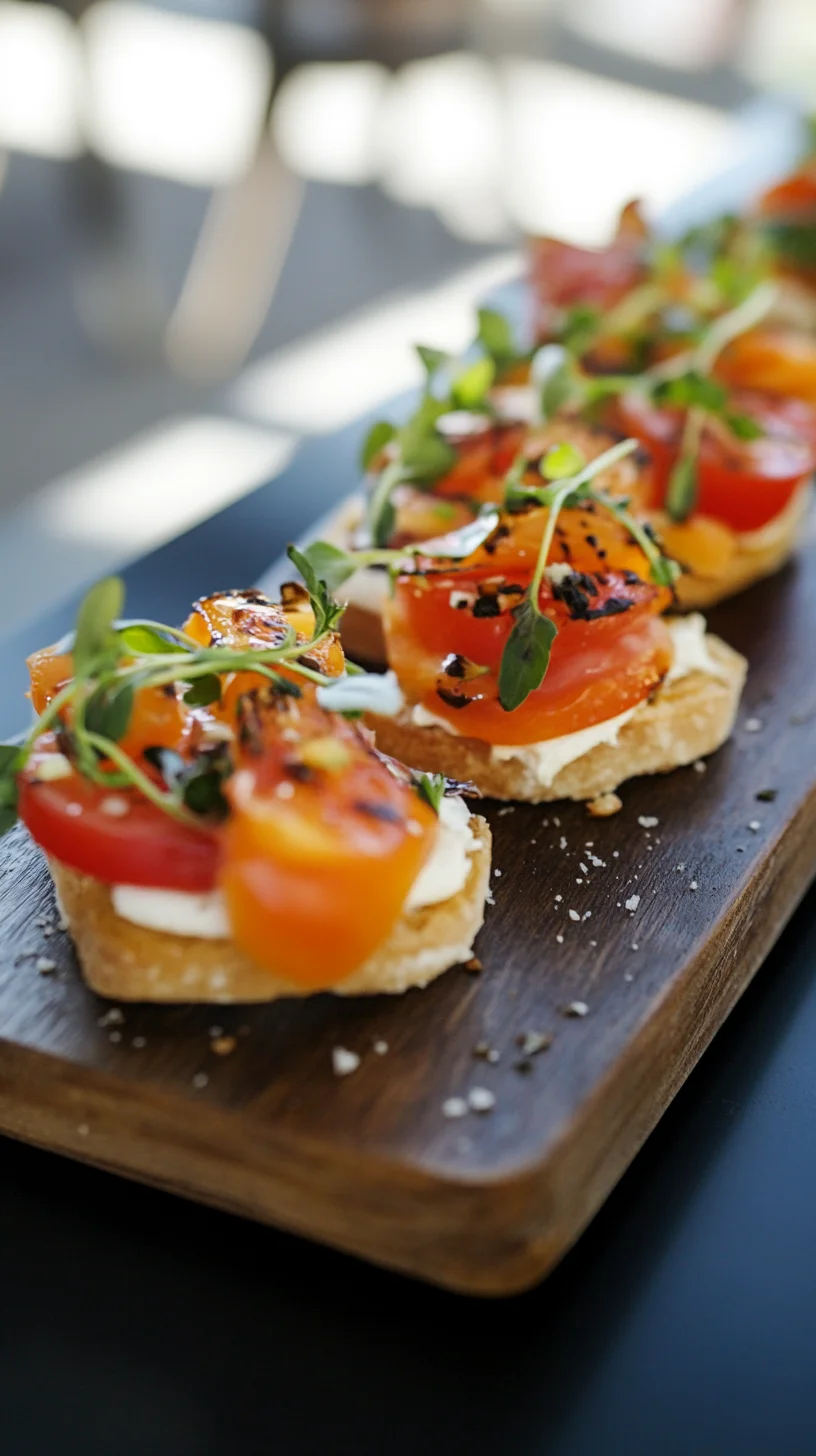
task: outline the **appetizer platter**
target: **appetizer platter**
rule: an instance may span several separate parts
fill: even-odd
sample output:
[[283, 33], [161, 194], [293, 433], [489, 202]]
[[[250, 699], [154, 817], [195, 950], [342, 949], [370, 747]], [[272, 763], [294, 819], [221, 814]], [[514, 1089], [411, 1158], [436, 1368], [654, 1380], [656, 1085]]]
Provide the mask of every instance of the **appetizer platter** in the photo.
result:
[[807, 158], [800, 171], [733, 216], [665, 244], [630, 205], [610, 246], [595, 251], [535, 238], [512, 314], [482, 308], [472, 350], [461, 361], [422, 345], [427, 385], [402, 419], [375, 422], [362, 445], [364, 484], [336, 482], [344, 501], [318, 535], [309, 531], [263, 585], [200, 595], [183, 623], [128, 617], [120, 579], [101, 581], [83, 598], [71, 634], [28, 655], [34, 725], [0, 748], [0, 1131], [277, 1225], [462, 1291], [506, 1294], [538, 1281], [573, 1242], [626, 1167], [761, 962], [812, 879], [816, 852], [816, 551], [809, 500], [816, 455], [816, 171]]

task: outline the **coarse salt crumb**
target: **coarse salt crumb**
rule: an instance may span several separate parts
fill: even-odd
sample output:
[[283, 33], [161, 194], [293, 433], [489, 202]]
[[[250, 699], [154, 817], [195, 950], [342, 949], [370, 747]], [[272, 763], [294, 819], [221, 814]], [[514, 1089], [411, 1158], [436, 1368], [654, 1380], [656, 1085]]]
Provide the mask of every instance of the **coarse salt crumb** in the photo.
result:
[[753, 820], [748, 822], [748, 829], [753, 832], [758, 832], [761, 827], [761, 822], [757, 820]]
[[582, 877], [577, 877], [575, 883], [579, 885], [583, 885], [584, 881]]
[[458, 1119], [467, 1115], [468, 1109], [468, 1102], [462, 1097], [454, 1096], [445, 1100], [442, 1105], [442, 1110], [443, 1116], [449, 1119]]
[[698, 883], [696, 880], [692, 880], [689, 884], [689, 890], [693, 892], [698, 890]]
[[356, 1053], [341, 1046], [332, 1048], [332, 1063], [334, 1074], [339, 1077], [350, 1075], [360, 1067], [361, 1057]]
[[119, 1044], [122, 1040], [122, 1035], [121, 1031], [115, 1030], [109, 1033], [109, 1041], [113, 1044]]
[[501, 877], [502, 872], [500, 868], [496, 867], [493, 869], [494, 877]]
[[480, 1113], [485, 1113], [491, 1111], [495, 1105], [496, 1100], [495, 1095], [492, 1091], [486, 1088], [477, 1086], [471, 1089], [468, 1094], [468, 1104], [471, 1110]]
[[579, 867], [583, 874], [586, 875], [588, 874], [588, 868], [583, 862], [579, 862]]
[[751, 717], [745, 721], [743, 726], [746, 733], [756, 733], [761, 732], [764, 726], [763, 720], [757, 717]]
[[705, 772], [707, 768], [707, 766], [704, 760], [698, 759], [692, 765], [695, 772], [701, 774]]
[[124, 1014], [120, 1008], [116, 1007], [111, 1007], [97, 1019], [97, 1025], [103, 1028], [113, 1025], [119, 1025], [123, 1024], [125, 1019]]
[[497, 817], [501, 817], [509, 814], [514, 812], [515, 806], [513, 805], [505, 806], [498, 810]]
[[40, 956], [35, 963], [35, 968], [38, 973], [42, 975], [49, 975], [56, 971], [57, 967], [55, 961], [46, 957]]
[[389, 1044], [383, 1039], [374, 1040], [373, 1047], [374, 1053], [379, 1056], [383, 1056], [387, 1054], [389, 1050]]
[[632, 982], [635, 978], [631, 972], [626, 972], [623, 977], [624, 981], [628, 982]]
[[636, 943], [632, 943], [631, 946], [631, 950], [634, 951], [638, 951], [639, 947], [640, 946]]
[[567, 840], [565, 836], [561, 836], [559, 843], [559, 848], [562, 850], [566, 849], [567, 845]]
[[195, 1073], [191, 1079], [192, 1086], [198, 1090], [202, 1089], [208, 1085], [209, 1079], [208, 1074], [200, 1070], [199, 1072]]
[[658, 817], [654, 816], [642, 815], [638, 817], [638, 824], [645, 829], [650, 829], [656, 827], [659, 823]]
[[590, 940], [589, 945], [593, 948], [597, 947], [597, 941], [593, 939], [594, 940]]
[[555, 902], [557, 903], [561, 903], [563, 898], [561, 894], [557, 894], [555, 897]]
[[495, 898], [493, 894], [492, 889], [488, 886], [485, 892], [485, 900], [487, 904], [491, 906], [495, 904]]
[[568, 913], [569, 917], [572, 921], [579, 921], [581, 917], [580, 916], [579, 912], [573, 909], [569, 909]]
[[632, 912], [636, 911], [640, 903], [640, 894], [634, 894], [625, 901], [625, 909]]
[[560, 818], [556, 816], [553, 816], [553, 823], [555, 827], [560, 828], [561, 824]]
[[589, 1007], [587, 1003], [583, 1001], [577, 1000], [569, 1004], [565, 1009], [565, 1015], [570, 1017], [581, 1018], [585, 1017], [589, 1011]]
[[227, 1035], [211, 1039], [211, 1049], [217, 1056], [226, 1056], [231, 1054], [236, 1049], [237, 1041], [235, 1036]]
[[592, 913], [591, 910], [584, 911], [583, 920], [586, 920], [590, 918]]
[[598, 796], [587, 804], [587, 810], [591, 817], [600, 818], [609, 817], [619, 812], [622, 807], [622, 801], [616, 793], [612, 792]]
[[144, 1048], [147, 1043], [146, 1037], [142, 1035], [137, 1035], [132, 1038], [131, 1044], [133, 1048], [139, 1050]]
[[564, 940], [564, 935], [559, 933], [556, 937], [556, 942], [559, 944], [563, 944]]

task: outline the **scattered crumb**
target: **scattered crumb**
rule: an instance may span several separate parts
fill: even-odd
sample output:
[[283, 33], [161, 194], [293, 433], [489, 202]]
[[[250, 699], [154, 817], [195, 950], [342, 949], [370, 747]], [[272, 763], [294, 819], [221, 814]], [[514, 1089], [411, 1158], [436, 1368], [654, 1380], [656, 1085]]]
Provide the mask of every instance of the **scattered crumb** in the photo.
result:
[[641, 898], [639, 894], [634, 894], [625, 901], [625, 909], [631, 912], [635, 912], [639, 906]]
[[445, 1100], [442, 1105], [442, 1110], [443, 1116], [449, 1119], [457, 1119], [466, 1116], [468, 1109], [468, 1103], [463, 1097], [454, 1096]]
[[580, 921], [581, 916], [580, 916], [579, 912], [573, 909], [569, 909], [568, 914], [570, 919], [575, 922]]
[[196, 1072], [191, 1079], [192, 1086], [198, 1090], [200, 1090], [207, 1086], [209, 1081], [209, 1076], [204, 1071]]
[[699, 759], [694, 762], [692, 766], [695, 772], [699, 774], [706, 773], [707, 765], [703, 759]]
[[755, 796], [756, 800], [762, 802], [773, 802], [776, 798], [778, 794], [778, 790], [774, 788], [759, 790]]
[[485, 893], [485, 900], [487, 904], [491, 906], [495, 904], [495, 898], [493, 894], [492, 890], [489, 885]]
[[564, 935], [559, 933], [556, 937], [556, 942], [559, 944], [563, 944], [564, 940]]
[[689, 890], [693, 892], [698, 890], [698, 883], [696, 880], [692, 880], [689, 885]]
[[749, 822], [747, 827], [750, 831], [755, 833], [759, 831], [761, 827], [761, 822], [758, 820], [753, 820]]
[[332, 1049], [332, 1066], [335, 1075], [339, 1077], [350, 1075], [360, 1067], [361, 1059], [358, 1054], [338, 1045]]
[[56, 971], [57, 967], [56, 962], [44, 956], [39, 956], [35, 963], [35, 970], [41, 975], [51, 975]]
[[124, 1014], [120, 1008], [116, 1007], [111, 1007], [98, 1018], [97, 1025], [103, 1028], [113, 1025], [119, 1025], [123, 1024], [125, 1019]]
[[657, 816], [643, 815], [638, 817], [638, 824], [645, 829], [650, 829], [655, 827], [659, 824], [659, 820]]
[[483, 970], [483, 964], [477, 957], [473, 956], [470, 960], [465, 963], [464, 969], [471, 974], [480, 974]]
[[635, 952], [639, 950], [639, 946], [638, 943], [632, 943], [631, 945], [631, 949], [634, 953]]
[[588, 813], [593, 817], [598, 818], [611, 817], [622, 809], [622, 801], [616, 793], [611, 792], [599, 796], [587, 804]]
[[623, 978], [625, 982], [631, 982], [635, 979], [633, 973], [629, 972], [625, 972]]
[[743, 726], [746, 733], [756, 733], [761, 732], [764, 726], [763, 720], [757, 717], [751, 717], [744, 722]]
[[483, 1087], [473, 1087], [468, 1094], [468, 1104], [471, 1110], [480, 1113], [485, 1113], [490, 1111], [494, 1108], [496, 1100], [495, 1095], [491, 1090]]
[[389, 1050], [389, 1045], [384, 1039], [376, 1039], [373, 1044], [373, 1050], [376, 1055], [383, 1056], [387, 1054]]
[[582, 872], [582, 874], [587, 875], [588, 873], [588, 868], [583, 862], [579, 862], [579, 867]]
[[501, 817], [509, 814], [515, 811], [515, 805], [509, 805], [503, 807], [497, 811], [497, 817]]
[[535, 1031], [530, 1031], [525, 1033], [520, 1033], [516, 1038], [516, 1042], [524, 1058], [529, 1058], [549, 1049], [553, 1041], [552, 1034]]
[[132, 1038], [131, 1046], [135, 1049], [139, 1050], [144, 1049], [147, 1044], [147, 1040], [145, 1036], [141, 1035], [137, 1035]]
[[557, 903], [561, 903], [563, 898], [561, 894], [556, 894], [555, 898], [555, 902]]
[[226, 1056], [231, 1054], [235, 1049], [237, 1045], [237, 1040], [235, 1036], [227, 1035], [222, 1035], [211, 1040], [211, 1049], [217, 1056]]
[[494, 877], [501, 877], [502, 872], [500, 868], [495, 867], [493, 871]]
[[122, 1033], [118, 1030], [114, 1030], [109, 1033], [109, 1041], [113, 1044], [119, 1044], [122, 1040]]
[[577, 1000], [570, 1003], [565, 1009], [563, 1014], [569, 1017], [580, 1018], [585, 1017], [589, 1011], [589, 1007], [587, 1003], [583, 1001]]

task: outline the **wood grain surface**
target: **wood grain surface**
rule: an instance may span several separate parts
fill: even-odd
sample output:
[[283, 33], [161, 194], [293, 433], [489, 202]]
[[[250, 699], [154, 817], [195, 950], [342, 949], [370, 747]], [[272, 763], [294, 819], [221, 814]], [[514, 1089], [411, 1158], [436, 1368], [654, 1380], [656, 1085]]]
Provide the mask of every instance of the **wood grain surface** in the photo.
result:
[[[69, 941], [57, 928], [50, 881], [39, 853], [19, 828], [0, 846], [0, 1130], [21, 1138], [197, 1199], [278, 1224], [456, 1289], [485, 1293], [513, 1292], [537, 1281], [572, 1243], [622, 1173], [759, 965], [812, 878], [816, 857], [816, 551], [811, 539], [795, 565], [712, 614], [712, 625], [747, 656], [752, 667], [735, 737], [705, 768], [627, 785], [620, 815], [593, 821], [580, 805], [488, 808], [495, 838], [495, 900], [478, 946], [483, 971], [454, 970], [425, 992], [345, 1003], [329, 997], [259, 1009], [122, 1008], [123, 1021], [81, 984]], [[493, 1110], [448, 1119], [442, 1104], [478, 1086], [495, 1093]], [[339, 1045], [361, 1054], [360, 1069], [343, 1079], [333, 1075], [331, 1050]], [[526, 1058], [516, 1041], [533, 1031], [553, 1037], [550, 1047]], [[216, 1029], [236, 1042], [224, 1056], [212, 1048]], [[500, 1055], [496, 1062], [475, 1054], [484, 1041]], [[589, 1007], [585, 1016], [565, 1014], [576, 1000]]]

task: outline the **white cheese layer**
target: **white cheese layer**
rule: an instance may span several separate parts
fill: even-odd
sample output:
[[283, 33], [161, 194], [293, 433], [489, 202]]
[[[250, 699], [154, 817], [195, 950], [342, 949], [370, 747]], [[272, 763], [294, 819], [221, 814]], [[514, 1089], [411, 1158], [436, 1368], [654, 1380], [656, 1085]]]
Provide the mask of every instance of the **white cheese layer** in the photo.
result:
[[220, 892], [193, 893], [146, 887], [115, 885], [111, 890], [113, 909], [118, 916], [137, 925], [171, 934], [209, 939], [227, 939], [231, 935], [225, 905]]
[[[120, 885], [112, 887], [112, 902], [115, 913], [133, 924], [170, 934], [207, 939], [230, 939], [231, 932], [224, 900], [219, 891], [197, 894], [160, 889]], [[446, 797], [441, 801], [437, 837], [429, 858], [417, 877], [405, 902], [405, 910], [417, 909], [442, 902], [456, 895], [465, 887], [470, 871], [470, 856], [476, 848], [477, 842], [470, 827], [470, 814], [464, 800]]]
[[478, 844], [470, 827], [470, 813], [464, 800], [460, 798], [444, 797], [440, 804], [437, 837], [429, 858], [417, 877], [407, 897], [405, 908], [409, 910], [443, 902], [459, 893], [467, 882], [470, 870], [470, 856]]
[[[614, 717], [573, 733], [525, 745], [492, 745], [491, 757], [499, 761], [517, 760], [530, 769], [543, 787], [549, 788], [562, 770], [598, 746], [616, 744], [621, 730], [645, 704], [639, 704]], [[705, 620], [699, 613], [683, 618], [677, 618], [667, 623], [673, 646], [673, 661], [665, 681], [674, 682], [697, 670], [719, 678], [723, 671], [712, 658], [708, 649]], [[419, 727], [436, 726], [456, 736], [458, 731], [452, 724], [417, 704], [412, 711], [412, 721]]]

